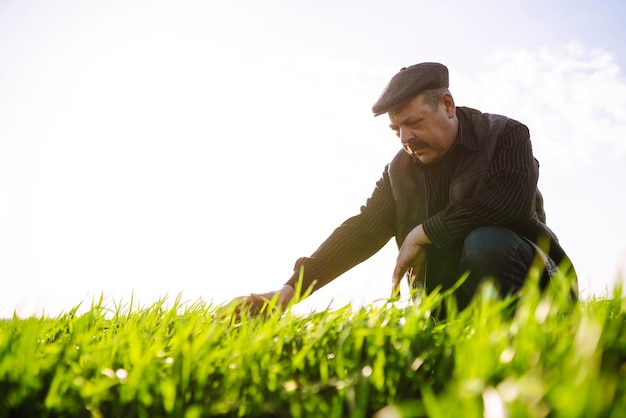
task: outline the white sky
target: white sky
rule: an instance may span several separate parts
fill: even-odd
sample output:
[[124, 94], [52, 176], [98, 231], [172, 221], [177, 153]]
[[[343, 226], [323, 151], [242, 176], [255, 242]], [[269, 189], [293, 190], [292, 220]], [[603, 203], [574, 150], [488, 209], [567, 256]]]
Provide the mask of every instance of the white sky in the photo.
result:
[[[310, 254], [337, 225], [357, 212], [399, 146], [384, 117], [374, 118], [369, 110], [390, 77], [401, 67], [424, 61], [441, 61], [450, 67], [450, 88], [458, 104], [509, 116], [528, 124], [541, 166], [540, 186], [546, 199], [549, 223], [578, 267], [583, 295], [603, 295], [626, 266], [626, 198], [623, 184], [626, 174], [626, 50], [623, 45], [626, 4], [620, 0], [589, 3], [584, 1], [427, 1], [108, 1], [104, 2], [0, 0], [0, 281], [0, 316], [58, 313], [103, 294], [108, 301], [129, 302], [131, 295], [145, 305], [165, 295], [222, 303], [237, 295], [276, 289], [288, 278], [296, 258]], [[395, 249], [393, 243], [301, 304], [305, 310], [367, 302], [388, 296]]]

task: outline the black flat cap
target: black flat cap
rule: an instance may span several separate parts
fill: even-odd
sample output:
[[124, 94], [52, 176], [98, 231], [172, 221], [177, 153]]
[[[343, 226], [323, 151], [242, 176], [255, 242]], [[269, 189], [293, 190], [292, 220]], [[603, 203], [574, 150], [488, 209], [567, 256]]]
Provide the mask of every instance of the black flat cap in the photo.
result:
[[417, 64], [403, 68], [392, 78], [382, 93], [377, 102], [373, 105], [372, 110], [375, 116], [377, 116], [387, 112], [391, 109], [416, 96], [425, 90], [449, 87], [449, 75], [447, 67], [442, 64], [427, 62]]

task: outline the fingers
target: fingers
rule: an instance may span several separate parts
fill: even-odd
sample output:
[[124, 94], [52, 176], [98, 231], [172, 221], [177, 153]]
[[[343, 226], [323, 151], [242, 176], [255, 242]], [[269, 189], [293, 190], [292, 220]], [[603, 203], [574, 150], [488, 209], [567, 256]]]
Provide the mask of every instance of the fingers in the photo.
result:
[[253, 316], [260, 315], [264, 315], [274, 311], [282, 311], [289, 307], [295, 297], [295, 290], [291, 285], [285, 284], [280, 290], [267, 292], [262, 294], [252, 293], [250, 295], [238, 297], [232, 300], [229, 305], [234, 313], [239, 317], [243, 314]]
[[418, 225], [409, 233], [400, 247], [393, 274], [392, 283], [392, 296], [399, 295], [399, 285], [402, 278], [409, 269], [413, 268], [416, 277], [424, 261], [425, 253], [423, 246], [429, 244], [430, 240], [425, 233], [422, 225]]
[[292, 293], [283, 294], [283, 291], [277, 292], [269, 292], [261, 294], [252, 293], [248, 296], [239, 297], [233, 300], [232, 304], [236, 304], [235, 312], [238, 317], [244, 314], [252, 316], [256, 316], [260, 314], [267, 314], [268, 312], [277, 308], [281, 310], [285, 309], [293, 296], [293, 288], [289, 287]]
[[266, 312], [271, 298], [268, 298], [266, 294], [257, 294], [253, 293], [248, 296], [244, 306], [246, 306], [249, 314], [255, 316]]
[[396, 298], [401, 296], [401, 292], [400, 288], [401, 280], [406, 271], [402, 266], [396, 264], [392, 277], [392, 288], [391, 297]]
[[393, 277], [392, 280], [392, 286], [391, 297], [392, 299], [401, 297], [400, 281]]
[[243, 296], [235, 298], [227, 305], [228, 310], [230, 310], [231, 314], [235, 314], [239, 319], [242, 315], [257, 316], [262, 312], [265, 302], [261, 295], [255, 294], [251, 294], [248, 296]]
[[409, 262], [415, 255], [416, 254], [408, 253], [403, 246], [399, 252], [396, 263], [393, 273], [394, 283], [396, 280], [399, 282], [405, 273], [409, 270], [410, 267]]
[[411, 268], [408, 258], [405, 262], [406, 257], [405, 253], [401, 249], [396, 262], [393, 273], [392, 278], [392, 297], [400, 297], [400, 287], [401, 281], [405, 274]]
[[407, 272], [410, 272], [409, 282], [412, 282], [420, 275], [425, 258], [425, 252], [422, 246], [417, 245], [408, 250], [404, 245], [401, 246], [397, 259], [392, 278], [392, 298], [400, 297], [400, 287], [401, 281]]

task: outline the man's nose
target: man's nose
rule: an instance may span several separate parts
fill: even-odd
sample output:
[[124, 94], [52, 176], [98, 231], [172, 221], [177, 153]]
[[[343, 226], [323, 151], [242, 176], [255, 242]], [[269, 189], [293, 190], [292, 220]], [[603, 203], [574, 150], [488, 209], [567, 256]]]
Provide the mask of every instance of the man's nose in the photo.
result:
[[409, 143], [411, 139], [413, 139], [412, 134], [411, 136], [410, 130], [401, 128], [399, 130], [399, 134], [400, 140], [403, 146], [407, 146]]
[[413, 138], [413, 135], [409, 133], [411, 132], [408, 130], [404, 129], [400, 129], [399, 134], [402, 146], [407, 153], [412, 154], [413, 152], [410, 146], [410, 143]]

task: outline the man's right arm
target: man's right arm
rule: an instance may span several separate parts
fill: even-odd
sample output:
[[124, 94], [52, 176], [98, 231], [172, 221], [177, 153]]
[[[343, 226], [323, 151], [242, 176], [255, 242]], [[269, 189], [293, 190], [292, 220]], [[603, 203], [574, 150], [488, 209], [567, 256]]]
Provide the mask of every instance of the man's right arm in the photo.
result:
[[395, 233], [395, 204], [388, 173], [386, 167], [371, 196], [361, 209], [359, 214], [348, 219], [332, 232], [329, 236], [310, 257], [304, 257], [297, 260], [291, 277], [286, 284], [295, 288], [302, 272], [302, 291], [306, 292], [310, 287], [314, 292], [353, 267], [369, 258], [383, 247]]
[[388, 167], [385, 167], [382, 177], [377, 183], [372, 195], [361, 209], [359, 214], [348, 219], [333, 232], [310, 257], [304, 257], [297, 260], [292, 276], [281, 289], [260, 294], [253, 294], [237, 298], [233, 301], [250, 307], [249, 313], [258, 312], [267, 301], [277, 297], [279, 307], [285, 308], [295, 295], [295, 290], [302, 272], [301, 290], [304, 294], [310, 289], [314, 291], [327, 284], [343, 273], [371, 256], [383, 247], [395, 233], [395, 204], [389, 180]]

